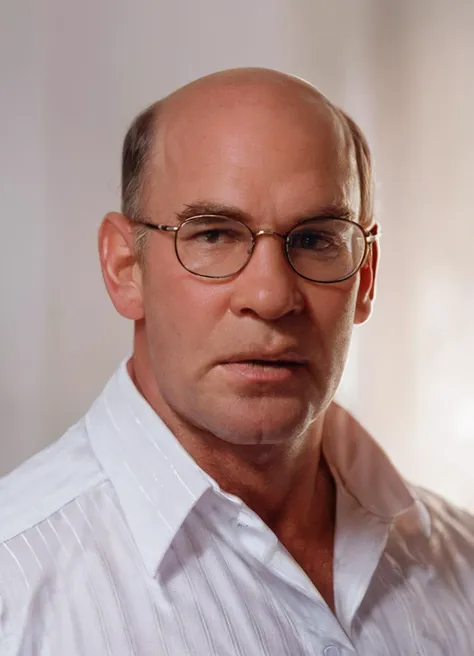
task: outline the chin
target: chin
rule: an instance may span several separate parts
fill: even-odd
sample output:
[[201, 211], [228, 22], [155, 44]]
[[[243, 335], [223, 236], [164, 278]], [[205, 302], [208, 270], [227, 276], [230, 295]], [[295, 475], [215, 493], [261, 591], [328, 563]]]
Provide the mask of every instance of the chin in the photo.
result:
[[250, 407], [245, 410], [240, 407], [240, 403], [229, 412], [215, 412], [212, 417], [203, 422], [203, 427], [218, 438], [231, 444], [250, 445], [279, 444], [296, 441], [308, 428], [314, 417], [309, 408], [285, 407], [285, 403], [280, 400], [278, 406], [264, 410]]

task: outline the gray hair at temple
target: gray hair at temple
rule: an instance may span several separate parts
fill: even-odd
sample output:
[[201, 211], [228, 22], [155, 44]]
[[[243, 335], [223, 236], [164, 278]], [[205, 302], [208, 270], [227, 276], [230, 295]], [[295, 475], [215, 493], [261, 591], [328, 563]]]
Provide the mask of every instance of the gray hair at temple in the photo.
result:
[[[132, 220], [141, 219], [142, 193], [145, 173], [156, 135], [161, 100], [152, 104], [134, 119], [124, 139], [122, 154], [122, 177], [121, 181], [122, 197], [122, 213]], [[374, 180], [372, 158], [369, 146], [363, 133], [357, 124], [342, 110], [326, 99], [327, 103], [339, 117], [351, 136], [354, 148], [359, 178], [361, 200], [359, 222], [363, 227], [370, 228], [373, 221], [374, 203]], [[137, 254], [143, 255], [148, 230], [140, 225], [135, 234]]]
[[[159, 100], [151, 105], [134, 119], [127, 132], [123, 143], [122, 156], [121, 184], [122, 196], [121, 209], [123, 214], [132, 220], [139, 220], [141, 215], [143, 181], [148, 160], [151, 153], [156, 134], [156, 126], [160, 102]], [[137, 253], [142, 254], [147, 232], [145, 227], [139, 226], [135, 236]]]

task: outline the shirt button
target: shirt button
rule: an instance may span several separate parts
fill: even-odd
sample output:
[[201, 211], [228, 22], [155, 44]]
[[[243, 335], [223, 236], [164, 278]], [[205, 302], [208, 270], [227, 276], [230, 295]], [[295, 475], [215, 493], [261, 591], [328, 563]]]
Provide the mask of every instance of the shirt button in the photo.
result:
[[341, 652], [339, 648], [338, 647], [333, 645], [329, 645], [324, 649], [323, 654], [325, 656], [341, 656]]

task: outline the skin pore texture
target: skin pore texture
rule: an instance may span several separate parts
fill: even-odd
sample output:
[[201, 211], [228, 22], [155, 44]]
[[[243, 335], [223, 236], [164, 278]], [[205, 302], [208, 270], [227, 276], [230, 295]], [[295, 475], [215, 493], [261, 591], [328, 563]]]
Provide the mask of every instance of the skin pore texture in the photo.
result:
[[[137, 227], [123, 215], [113, 212], [105, 217], [98, 236], [104, 280], [114, 305], [121, 314], [135, 322], [133, 355], [127, 367], [138, 389], [194, 459], [225, 490], [242, 498], [269, 526], [310, 577], [330, 606], [334, 604], [332, 569], [335, 514], [335, 486], [320, 450], [324, 414], [340, 382], [354, 323], [363, 323], [371, 312], [377, 256], [376, 246], [358, 274], [340, 284], [317, 284], [297, 276], [285, 259], [282, 239], [270, 236], [260, 237], [248, 265], [236, 276], [220, 280], [203, 279], [185, 271], [175, 256], [172, 234], [149, 231], [143, 261], [137, 260], [134, 237]], [[352, 140], [340, 116], [314, 88], [298, 79], [265, 69], [240, 69], [218, 73], [189, 84], [160, 102], [155, 140], [144, 177], [141, 213], [149, 222], [178, 225], [182, 213], [209, 207], [238, 215], [253, 230], [265, 229], [285, 233], [301, 220], [333, 213], [358, 219], [360, 207], [359, 179]]]

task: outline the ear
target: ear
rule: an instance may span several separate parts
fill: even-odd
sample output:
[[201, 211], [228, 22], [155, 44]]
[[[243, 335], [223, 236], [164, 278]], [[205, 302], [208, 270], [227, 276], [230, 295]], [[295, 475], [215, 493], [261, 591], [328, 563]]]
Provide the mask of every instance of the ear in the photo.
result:
[[134, 227], [129, 219], [117, 212], [111, 212], [106, 215], [101, 224], [98, 236], [98, 243], [101, 267], [104, 280], [108, 293], [116, 309], [122, 316], [135, 321], [142, 319], [144, 315], [142, 293], [142, 272], [136, 257]]
[[[354, 323], [361, 324], [368, 320], [371, 314], [376, 290], [376, 278], [380, 253], [378, 239], [371, 244], [366, 262], [361, 268], [359, 274], [359, 287], [357, 299]], [[373, 234], [378, 234], [378, 226], [377, 223], [370, 232]]]

